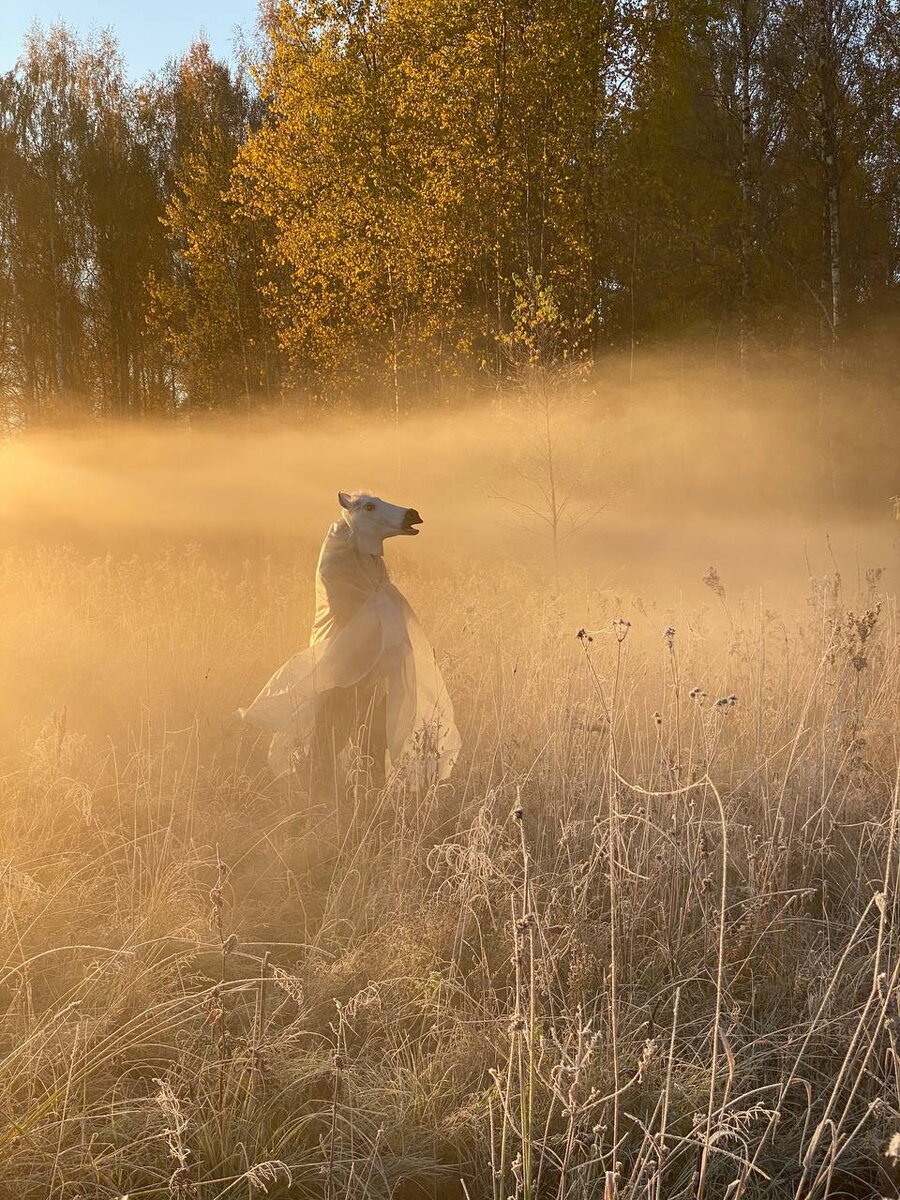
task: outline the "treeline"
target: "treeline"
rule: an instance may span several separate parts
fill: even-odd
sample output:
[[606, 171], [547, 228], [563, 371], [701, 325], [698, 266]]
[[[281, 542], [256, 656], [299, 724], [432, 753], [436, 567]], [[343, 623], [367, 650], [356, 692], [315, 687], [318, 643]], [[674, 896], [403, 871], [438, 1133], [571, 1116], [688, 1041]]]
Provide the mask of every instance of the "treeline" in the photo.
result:
[[529, 340], [521, 319], [553, 313], [553, 353], [571, 356], [698, 335], [715, 339], [742, 359], [800, 344], [818, 346], [825, 361], [858, 331], [897, 311], [900, 292], [900, 2], [894, 0], [362, 0], [273, 0], [262, 9], [257, 50], [239, 70], [217, 61], [201, 43], [159, 75], [134, 85], [110, 37], [77, 41], [63, 27], [29, 36], [17, 67], [0, 79], [0, 391], [14, 424], [53, 414], [61, 399], [100, 415], [266, 403], [289, 389], [319, 401], [352, 393], [421, 395], [465, 381], [498, 381], [512, 368], [511, 341]]
[[[128, 81], [116, 44], [107, 36], [77, 43], [64, 27], [30, 36], [16, 69], [0, 79], [0, 389], [15, 422], [55, 414], [61, 401], [98, 414], [124, 414], [231, 403], [277, 387], [278, 357], [274, 329], [262, 312], [261, 233], [227, 197], [235, 156], [259, 116], [260, 105], [244, 76], [212, 58], [206, 45], [198, 45], [162, 75], [135, 86]], [[265, 374], [270, 356], [274, 374]]]

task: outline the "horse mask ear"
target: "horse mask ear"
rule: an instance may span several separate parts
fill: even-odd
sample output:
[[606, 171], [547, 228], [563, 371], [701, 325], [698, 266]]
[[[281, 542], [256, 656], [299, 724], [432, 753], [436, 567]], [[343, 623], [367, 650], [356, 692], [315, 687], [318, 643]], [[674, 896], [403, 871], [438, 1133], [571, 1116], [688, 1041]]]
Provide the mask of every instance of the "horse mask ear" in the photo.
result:
[[340, 507], [345, 510], [349, 510], [351, 506], [350, 496], [345, 492], [339, 492], [337, 493]]

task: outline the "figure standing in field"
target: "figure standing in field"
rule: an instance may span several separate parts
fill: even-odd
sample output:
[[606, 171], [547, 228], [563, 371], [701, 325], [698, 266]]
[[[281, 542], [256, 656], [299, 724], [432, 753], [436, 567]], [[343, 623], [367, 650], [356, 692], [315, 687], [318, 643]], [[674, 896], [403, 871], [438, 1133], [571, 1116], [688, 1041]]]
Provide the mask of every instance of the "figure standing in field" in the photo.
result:
[[461, 745], [450, 700], [432, 650], [410, 605], [390, 580], [383, 558], [383, 542], [391, 536], [416, 536], [421, 519], [416, 510], [393, 505], [367, 493], [338, 493], [342, 518], [330, 527], [320, 552], [316, 576], [316, 610], [309, 646], [295, 655], [276, 672], [249, 707], [238, 711], [244, 719], [273, 734], [268, 761], [277, 775], [291, 769], [297, 749], [308, 756], [313, 780], [333, 780], [337, 756], [357, 738], [359, 751], [372, 765], [373, 782], [383, 783], [387, 753], [392, 770], [411, 769], [427, 782], [448, 778]]

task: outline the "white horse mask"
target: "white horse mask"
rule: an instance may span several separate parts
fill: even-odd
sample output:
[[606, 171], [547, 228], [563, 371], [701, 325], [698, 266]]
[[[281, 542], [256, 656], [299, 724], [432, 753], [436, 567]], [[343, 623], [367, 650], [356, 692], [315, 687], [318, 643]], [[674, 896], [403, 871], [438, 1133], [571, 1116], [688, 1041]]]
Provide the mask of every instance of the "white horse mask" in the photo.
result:
[[362, 553], [383, 556], [383, 543], [386, 538], [397, 536], [416, 536], [419, 532], [417, 525], [423, 524], [417, 510], [391, 504], [375, 496], [364, 493], [354, 493], [338, 492], [338, 498], [344, 520], [350, 528]]

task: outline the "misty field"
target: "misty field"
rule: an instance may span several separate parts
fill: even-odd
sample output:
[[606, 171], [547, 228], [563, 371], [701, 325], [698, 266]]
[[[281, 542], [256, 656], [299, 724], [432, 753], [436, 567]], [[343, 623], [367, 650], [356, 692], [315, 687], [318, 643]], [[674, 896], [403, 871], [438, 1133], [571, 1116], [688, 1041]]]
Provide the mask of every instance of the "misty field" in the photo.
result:
[[[724, 0], [716, 4], [591, 0], [242, 0], [141, 9], [91, 0], [23, 1], [22, 11], [0, 43], [0, 441], [0, 1200], [876, 1200], [900, 1195], [900, 0]], [[345, 712], [335, 679], [389, 715], [392, 748], [428, 744], [445, 679], [463, 744], [451, 778], [436, 786], [379, 770], [360, 753], [273, 777], [264, 740], [236, 716], [309, 637], [317, 553], [342, 491], [357, 495], [332, 545], [350, 604], [327, 607], [317, 632], [340, 630], [301, 662], [303, 685], [275, 697], [272, 725]], [[421, 639], [369, 551], [381, 544], [371, 494], [395, 506], [385, 560], [426, 631]], [[225, 56], [204, 34], [244, 14]], [[122, 51], [139, 36], [141, 77]]]
[[[109, 439], [54, 441], [11, 450], [0, 496], [7, 538], [0, 556], [3, 932], [0, 1193], [5, 1197], [454, 1197], [460, 1200], [892, 1196], [900, 1157], [898, 815], [900, 664], [890, 506], [843, 551], [819, 538], [811, 567], [773, 512], [752, 513], [755, 543], [725, 505], [717, 542], [708, 505], [686, 518], [690, 479], [661, 488], [652, 521], [641, 484], [567, 545], [556, 581], [544, 542], [508, 524], [474, 418], [465, 436], [418, 431], [390, 460], [391, 427], [346, 444], [326, 462], [297, 435], [220, 440], [148, 433], [111, 451]], [[267, 773], [264, 748], [230, 716], [308, 635], [316, 545], [335, 514], [331, 487], [369, 481], [425, 515], [423, 538], [386, 556], [431, 637], [455, 705], [465, 747], [450, 784], [421, 792], [398, 780], [367, 794], [356, 762], [335, 794], [310, 794]], [[625, 573], [648, 584], [629, 588], [597, 566], [634, 537]], [[644, 526], [655, 528], [658, 569], [670, 578], [653, 590]]]

